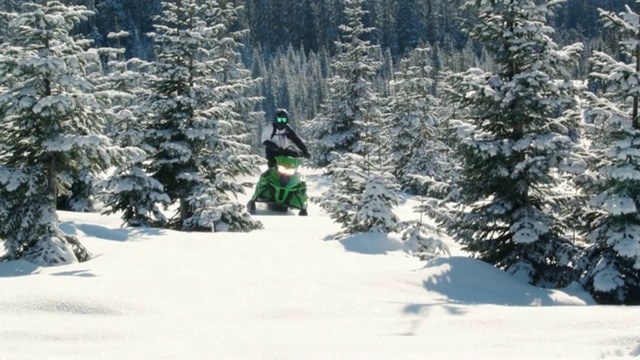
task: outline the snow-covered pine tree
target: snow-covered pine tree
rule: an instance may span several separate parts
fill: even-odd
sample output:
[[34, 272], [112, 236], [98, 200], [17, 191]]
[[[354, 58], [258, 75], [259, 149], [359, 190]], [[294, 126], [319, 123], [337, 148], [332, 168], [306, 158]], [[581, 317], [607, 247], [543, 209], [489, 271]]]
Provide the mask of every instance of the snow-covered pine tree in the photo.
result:
[[[425, 213], [420, 211], [420, 218], [415, 221], [404, 222], [399, 225], [402, 230], [402, 238], [406, 245], [407, 250], [415, 256], [424, 261], [433, 259], [438, 257], [450, 255], [450, 251], [448, 246], [442, 238], [443, 237], [438, 228], [432, 224], [428, 223], [423, 217]], [[424, 203], [421, 208], [425, 208]]]
[[[431, 59], [430, 48], [419, 47], [412, 50], [398, 63], [394, 78], [390, 85], [392, 90], [388, 100], [388, 112], [386, 124], [390, 142], [394, 173], [404, 190], [425, 196], [436, 189], [447, 188], [450, 179], [447, 175], [453, 165], [449, 165], [451, 150], [442, 139], [444, 132], [437, 112], [440, 102], [432, 93], [434, 86], [433, 71], [430, 65]], [[402, 231], [402, 237], [411, 253], [423, 260], [449, 254], [449, 249], [442, 239], [442, 235], [434, 225], [427, 222], [425, 203], [431, 204], [436, 200], [426, 199], [414, 211], [419, 214], [419, 219], [401, 222], [398, 229]]]
[[584, 161], [574, 152], [569, 130], [578, 126], [576, 118], [564, 116], [564, 112], [574, 106], [579, 90], [571, 78], [569, 69], [580, 55], [582, 44], [574, 44], [560, 49], [552, 40], [553, 29], [545, 24], [547, 16], [559, 5], [560, 1], [504, 0], [474, 0], [464, 3], [479, 16], [468, 24], [469, 33], [492, 51], [500, 68], [495, 75], [476, 68], [450, 76], [450, 99], [468, 112], [455, 121], [459, 143], [457, 149], [462, 169], [451, 197], [457, 204], [453, 212], [437, 214], [449, 234], [475, 256], [533, 284], [541, 286], [563, 286], [578, 276], [574, 263], [578, 248], [566, 237], [571, 224], [559, 215], [569, 199], [560, 195], [558, 171], [584, 167]]
[[308, 70], [309, 74], [309, 81], [312, 85], [308, 90], [310, 100], [313, 105], [313, 114], [309, 114], [308, 119], [312, 119], [316, 116], [328, 93], [327, 84], [324, 73], [323, 64], [327, 62], [326, 57], [327, 55], [325, 51], [317, 53], [310, 53], [308, 62], [309, 66]]
[[230, 3], [217, 8], [218, 4], [213, 2], [215, 30], [213, 45], [210, 52], [215, 60], [210, 64], [216, 81], [210, 90], [212, 95], [211, 102], [212, 106], [203, 114], [217, 121], [213, 131], [206, 138], [207, 143], [198, 160], [201, 183], [188, 199], [193, 215], [184, 222], [187, 229], [200, 229], [207, 228], [216, 231], [249, 231], [262, 228], [262, 224], [254, 219], [247, 213], [245, 205], [234, 201], [239, 193], [244, 193], [246, 187], [251, 187], [252, 183], [241, 183], [238, 178], [252, 175], [263, 160], [261, 156], [251, 155], [252, 129], [260, 128], [260, 120], [264, 118], [263, 112], [255, 111], [257, 104], [262, 101], [261, 97], [253, 95], [260, 84], [261, 79], [252, 79], [250, 70], [246, 69], [242, 63], [240, 51], [243, 45], [240, 41], [247, 36], [248, 30], [233, 31], [232, 27], [237, 21], [239, 8]]
[[[337, 76], [333, 80], [335, 93], [329, 101], [338, 102], [330, 106], [334, 109], [343, 108], [342, 112], [338, 114], [341, 126], [332, 130], [341, 129], [341, 133], [334, 133], [339, 137], [345, 135], [343, 145], [336, 147], [331, 147], [327, 132], [321, 144], [325, 146], [324, 151], [333, 150], [327, 169], [332, 179], [330, 188], [319, 198], [312, 198], [341, 225], [344, 233], [381, 232], [387, 233], [396, 231], [399, 219], [392, 210], [398, 203], [397, 188], [390, 163], [388, 135], [384, 134], [383, 117], [379, 110], [380, 99], [372, 87], [371, 80], [379, 64], [371, 59], [369, 43], [359, 38], [372, 29], [363, 28], [362, 17], [366, 12], [362, 9], [363, 0], [347, 0], [345, 11], [349, 24], [342, 27], [349, 42], [338, 44], [342, 51], [335, 65]], [[325, 157], [323, 161], [328, 161], [330, 157]]]
[[[113, 63], [108, 63], [110, 57], [124, 56], [125, 48], [116, 48], [100, 47], [96, 49], [101, 59], [101, 63], [95, 63], [88, 73], [87, 79], [94, 85], [94, 94], [99, 101], [109, 105], [109, 109], [103, 113], [104, 132], [113, 139], [112, 133], [114, 132], [113, 126], [116, 116], [112, 110], [117, 110], [120, 100], [126, 97], [125, 93], [118, 89], [119, 84], [109, 77], [114, 74], [110, 70], [105, 76], [103, 61], [107, 62], [106, 67], [112, 71]], [[61, 174], [65, 182], [70, 183], [70, 191], [59, 195], [57, 201], [57, 209], [61, 210], [81, 212], [92, 212], [96, 210], [96, 201], [100, 194], [105, 174], [94, 174], [86, 168], [78, 172]], [[115, 37], [119, 40], [125, 37], [126, 32], [121, 32]], [[89, 36], [95, 40], [96, 36], [95, 30]], [[90, 10], [95, 11], [95, 7], [88, 5]], [[138, 146], [134, 142], [128, 146]], [[114, 37], [111, 33], [109, 37]]]
[[[107, 128], [110, 136], [117, 145], [125, 147], [136, 146], [143, 143], [146, 126], [146, 115], [140, 103], [147, 95], [146, 80], [149, 63], [137, 58], [126, 59], [124, 55], [125, 49], [121, 47], [101, 50], [107, 58], [107, 73], [103, 82], [104, 87], [102, 91], [108, 93], [111, 99], [113, 122]], [[102, 186], [103, 190], [101, 196], [104, 203], [104, 214], [111, 214], [121, 212], [124, 223], [129, 226], [149, 226], [163, 224], [167, 220], [160, 207], [166, 208], [170, 202], [169, 197], [164, 193], [162, 185], [143, 170], [143, 162], [146, 158], [146, 154], [137, 159], [131, 159], [114, 170]], [[107, 37], [119, 44], [130, 35], [125, 30], [108, 33]]]
[[640, 207], [640, 117], [639, 113], [640, 65], [640, 44], [637, 40], [640, 33], [639, 15], [627, 5], [626, 12], [616, 14], [599, 10], [605, 25], [621, 37], [619, 45], [624, 62], [606, 53], [595, 51], [591, 57], [592, 67], [591, 80], [601, 86], [601, 92], [597, 94], [590, 93], [589, 133], [594, 145], [594, 158], [598, 160], [592, 170], [597, 174], [588, 188], [593, 197], [590, 202], [591, 208], [587, 216], [589, 227], [588, 239], [591, 245], [585, 250], [589, 262], [583, 280], [584, 285], [599, 303], [640, 304], [640, 216], [637, 211]]
[[335, 222], [340, 223], [343, 231], [334, 237], [339, 238], [349, 234], [368, 232], [377, 232], [388, 233], [396, 231], [398, 227], [399, 219], [392, 209], [399, 203], [395, 179], [391, 173], [392, 167], [387, 164], [381, 164], [378, 157], [373, 158], [352, 153], [339, 154], [335, 153], [336, 160], [327, 166], [331, 179], [331, 186], [319, 197], [312, 197], [311, 200], [319, 204]]
[[353, 153], [365, 156], [360, 140], [366, 130], [364, 125], [371, 106], [371, 99], [374, 94], [371, 84], [371, 80], [381, 65], [372, 58], [373, 46], [364, 37], [375, 29], [364, 27], [362, 18], [366, 12], [362, 6], [363, 0], [344, 0], [345, 9], [344, 13], [347, 20], [347, 24], [339, 26], [343, 33], [343, 40], [335, 42], [338, 52], [331, 61], [332, 77], [328, 79], [329, 94], [321, 112], [312, 122], [309, 127], [310, 146], [314, 151], [314, 160], [318, 166], [325, 166], [336, 158], [335, 154]]
[[39, 2], [24, 2], [20, 13], [6, 14], [10, 18], [7, 41], [0, 46], [0, 82], [4, 90], [0, 95], [0, 137], [4, 142], [0, 155], [0, 236], [6, 249], [5, 260], [22, 258], [40, 265], [60, 264], [88, 260], [91, 256], [77, 239], [62, 232], [56, 212], [56, 197], [70, 189], [60, 176], [86, 170], [92, 173], [101, 173], [127, 155], [123, 149], [112, 145], [110, 139], [102, 134], [105, 106], [94, 93], [94, 88], [89, 78], [91, 70], [99, 68], [99, 58], [95, 51], [87, 50], [90, 41], [70, 36], [71, 30], [93, 13], [82, 6], [68, 6], [55, 0]]
[[[397, 206], [399, 202], [398, 189], [395, 183], [395, 179], [390, 172], [390, 167], [383, 168], [377, 167], [370, 170], [366, 175], [366, 180], [364, 189], [357, 205], [355, 214], [351, 222], [346, 228], [347, 232], [352, 233], [377, 232], [382, 233], [387, 233], [394, 232], [398, 230], [399, 217], [393, 212], [393, 208]], [[372, 166], [372, 164], [367, 164], [367, 166]]]
[[450, 150], [441, 139], [443, 132], [437, 112], [439, 101], [431, 92], [433, 87], [432, 70], [429, 64], [430, 60], [430, 49], [423, 47], [412, 50], [408, 56], [400, 61], [391, 85], [393, 90], [388, 102], [389, 112], [386, 123], [389, 128], [391, 152], [393, 160], [394, 172], [404, 189], [414, 193], [420, 193], [425, 194], [428, 185], [436, 181], [440, 181], [446, 177], [447, 161], [449, 157]]
[[[156, 149], [149, 159], [147, 170], [163, 185], [172, 202], [178, 202], [178, 212], [170, 222], [171, 227], [187, 230], [211, 230], [220, 222], [226, 222], [225, 226], [232, 230], [249, 230], [261, 227], [260, 223], [251, 219], [242, 205], [230, 203], [230, 196], [244, 191], [244, 186], [236, 181], [239, 175], [254, 173], [261, 158], [250, 154], [249, 139], [242, 124], [237, 94], [247, 89], [247, 84], [233, 83], [238, 80], [229, 70], [230, 63], [223, 48], [232, 39], [229, 35], [228, 13], [216, 1], [196, 0], [179, 0], [174, 3], [164, 2], [162, 15], [155, 18], [155, 32], [151, 34], [155, 42], [155, 60], [151, 83], [152, 95], [148, 104], [152, 121], [145, 143]], [[205, 207], [208, 215], [202, 216]], [[239, 223], [229, 224], [237, 219]]]

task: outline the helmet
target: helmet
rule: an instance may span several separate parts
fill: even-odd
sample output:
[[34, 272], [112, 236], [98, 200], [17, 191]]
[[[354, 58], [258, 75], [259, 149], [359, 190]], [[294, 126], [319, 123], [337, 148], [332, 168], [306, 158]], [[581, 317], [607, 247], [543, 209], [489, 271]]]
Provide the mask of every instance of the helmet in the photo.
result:
[[288, 123], [289, 119], [289, 113], [284, 109], [277, 109], [276, 113], [275, 111], [274, 122], [275, 124], [278, 129], [281, 129], [285, 128]]

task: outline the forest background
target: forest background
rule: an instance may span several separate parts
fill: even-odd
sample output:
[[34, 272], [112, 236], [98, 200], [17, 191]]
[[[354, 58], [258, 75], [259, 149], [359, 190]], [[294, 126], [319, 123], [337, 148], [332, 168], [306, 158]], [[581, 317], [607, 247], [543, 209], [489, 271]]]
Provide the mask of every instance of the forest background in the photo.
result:
[[[261, 93], [264, 99], [260, 105], [263, 111], [270, 113], [277, 107], [288, 108], [294, 119], [312, 119], [316, 116], [325, 97], [324, 80], [330, 72], [330, 57], [336, 53], [336, 41], [340, 40], [340, 25], [346, 23], [343, 0], [218, 0], [221, 7], [231, 4], [235, 7], [243, 7], [231, 31], [249, 30], [241, 53], [246, 66], [251, 69], [253, 78], [263, 78]], [[393, 66], [412, 49], [423, 45], [431, 48], [431, 67], [435, 75], [444, 70], [463, 71], [472, 66], [492, 68], [486, 64], [492, 61], [478, 42], [472, 41], [462, 32], [461, 21], [469, 17], [461, 6], [465, 0], [367, 0], [362, 4], [366, 13], [363, 19], [364, 26], [372, 28], [363, 38], [380, 47], [381, 67], [377, 84], [384, 88], [393, 77]], [[147, 34], [153, 31], [153, 18], [162, 12], [161, 0], [65, 0], [65, 4], [82, 5], [95, 12], [95, 16], [77, 26], [77, 31], [94, 41], [94, 47], [125, 47], [127, 57], [153, 61], [153, 41]], [[554, 39], [560, 46], [581, 41], [586, 46], [575, 78], [586, 78], [588, 71], [588, 59], [593, 50], [615, 53], [620, 36], [614, 31], [606, 31], [600, 20], [598, 8], [618, 13], [634, 2], [629, 0], [567, 0], [549, 21], [549, 25], [555, 29]], [[19, 11], [21, 0], [5, 0], [0, 3], [0, 11]], [[109, 39], [107, 35], [114, 31], [127, 31], [130, 35], [125, 38]], [[0, 31], [7, 28], [0, 23]]]

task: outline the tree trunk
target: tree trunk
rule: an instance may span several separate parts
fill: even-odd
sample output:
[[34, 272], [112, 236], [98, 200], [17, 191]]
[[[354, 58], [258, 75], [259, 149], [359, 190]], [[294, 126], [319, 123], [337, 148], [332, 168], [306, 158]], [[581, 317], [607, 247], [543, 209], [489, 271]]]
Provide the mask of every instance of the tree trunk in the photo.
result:
[[189, 214], [188, 203], [186, 199], [182, 198], [180, 198], [180, 207], [179, 211], [180, 215], [180, 221], [181, 223], [185, 221], [189, 216]]

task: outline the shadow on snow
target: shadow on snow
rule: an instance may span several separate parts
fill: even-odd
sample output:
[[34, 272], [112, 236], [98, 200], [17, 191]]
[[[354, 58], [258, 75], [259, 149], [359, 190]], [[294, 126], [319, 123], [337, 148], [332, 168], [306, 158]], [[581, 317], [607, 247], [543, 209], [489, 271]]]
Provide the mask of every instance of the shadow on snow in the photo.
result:
[[403, 249], [403, 245], [402, 242], [384, 233], [363, 233], [359, 234], [353, 234], [340, 239], [339, 241], [345, 249], [347, 251], [371, 255], [385, 255], [391, 252], [399, 251]]
[[510, 306], [545, 306], [568, 305], [591, 305], [595, 302], [583, 293], [577, 291], [573, 294], [570, 288], [559, 291], [532, 286], [480, 260], [463, 257], [451, 257], [449, 258], [439, 258], [429, 261], [423, 270], [427, 272], [427, 276], [422, 285], [427, 291], [441, 294], [444, 299], [461, 304], [488, 304]]

